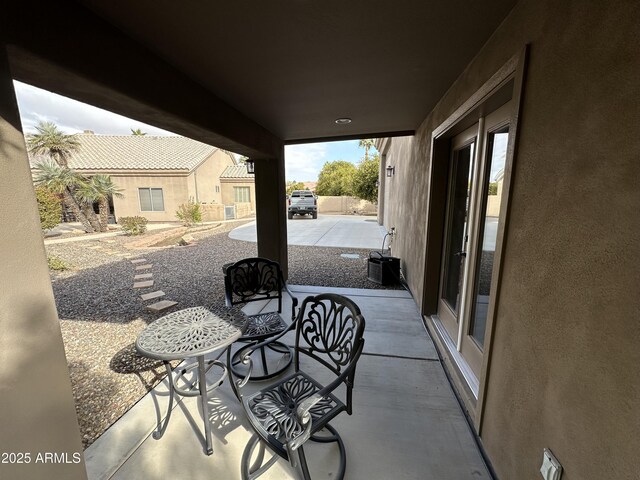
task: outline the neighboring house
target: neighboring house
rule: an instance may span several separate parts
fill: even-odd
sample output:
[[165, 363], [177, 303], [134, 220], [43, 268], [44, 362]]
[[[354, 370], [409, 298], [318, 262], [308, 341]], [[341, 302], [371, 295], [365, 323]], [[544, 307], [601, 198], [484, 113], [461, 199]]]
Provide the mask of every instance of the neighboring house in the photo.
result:
[[[183, 137], [173, 136], [95, 135], [90, 130], [76, 136], [80, 144], [78, 151], [73, 154], [69, 161], [70, 168], [84, 175], [105, 174], [110, 175], [115, 185], [122, 190], [123, 198], [113, 198], [113, 212], [116, 218], [128, 216], [144, 216], [150, 221], [176, 221], [175, 213], [179, 205], [191, 200], [202, 203], [234, 205], [233, 197], [224, 199], [220, 176], [229, 167], [236, 168], [233, 155], [221, 149]], [[227, 188], [233, 189], [233, 180], [226, 180]], [[39, 158], [33, 158], [32, 168]], [[243, 180], [242, 186], [249, 182]]]
[[[250, 209], [251, 213], [255, 212], [255, 176], [248, 173], [245, 164], [227, 166], [220, 176], [220, 181], [222, 197], [222, 201], [225, 205], [244, 204], [250, 204]], [[242, 212], [237, 212], [236, 217], [243, 217]]]

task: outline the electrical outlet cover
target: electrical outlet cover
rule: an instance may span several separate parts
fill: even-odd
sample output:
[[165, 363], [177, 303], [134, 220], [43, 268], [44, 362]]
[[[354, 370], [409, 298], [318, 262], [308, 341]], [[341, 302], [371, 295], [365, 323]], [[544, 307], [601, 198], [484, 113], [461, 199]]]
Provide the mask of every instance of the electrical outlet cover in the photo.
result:
[[545, 447], [543, 454], [543, 460], [542, 465], [540, 470], [542, 477], [546, 480], [560, 480], [562, 472], [562, 467], [551, 451]]

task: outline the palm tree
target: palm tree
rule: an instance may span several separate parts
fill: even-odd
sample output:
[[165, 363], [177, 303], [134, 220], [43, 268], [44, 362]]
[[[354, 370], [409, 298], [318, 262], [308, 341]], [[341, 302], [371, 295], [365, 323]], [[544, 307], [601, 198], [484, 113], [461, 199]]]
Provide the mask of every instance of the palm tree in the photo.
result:
[[145, 136], [146, 134], [146, 132], [144, 132], [139, 128], [137, 129], [130, 129], [132, 133], [132, 135], [137, 136]]
[[53, 122], [40, 122], [36, 127], [37, 134], [27, 134], [27, 147], [32, 154], [42, 154], [47, 155], [62, 167], [68, 167], [68, 160], [73, 152], [78, 150], [80, 144], [74, 135], [70, 135], [64, 134]]
[[92, 177], [78, 189], [78, 195], [81, 200], [90, 206], [97, 200], [99, 207], [99, 229], [104, 232], [108, 230], [109, 199], [113, 197], [123, 197], [120, 189], [116, 187], [109, 175], [97, 174]]
[[363, 148], [365, 149], [365, 153], [364, 157], [367, 161], [369, 157], [369, 149], [375, 146], [375, 140], [373, 139], [363, 139], [359, 141], [359, 148]]
[[37, 164], [35, 168], [36, 174], [34, 180], [37, 185], [43, 185], [55, 193], [61, 194], [65, 205], [71, 210], [77, 219], [81, 222], [87, 233], [93, 233], [95, 228], [83, 210], [82, 206], [74, 196], [73, 193], [77, 188], [82, 188], [87, 181], [87, 179], [81, 175], [52, 161], [44, 161]]

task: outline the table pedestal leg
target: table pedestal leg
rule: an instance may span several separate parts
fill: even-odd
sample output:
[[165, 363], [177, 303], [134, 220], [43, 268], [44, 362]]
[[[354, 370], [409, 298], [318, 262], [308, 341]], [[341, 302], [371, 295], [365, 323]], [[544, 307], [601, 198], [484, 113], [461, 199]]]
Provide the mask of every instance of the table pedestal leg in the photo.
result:
[[211, 428], [209, 414], [208, 397], [207, 393], [206, 372], [204, 356], [198, 356], [198, 363], [199, 387], [204, 423], [206, 446], [206, 451], [207, 455], [211, 455], [213, 452], [211, 436]]
[[169, 401], [167, 413], [164, 423], [161, 422], [160, 413], [158, 410], [158, 430], [153, 433], [153, 439], [160, 439], [163, 435], [169, 422], [171, 416], [173, 404], [174, 392], [173, 376], [171, 366], [168, 361], [163, 361], [164, 365], [167, 372], [167, 378], [169, 385]]

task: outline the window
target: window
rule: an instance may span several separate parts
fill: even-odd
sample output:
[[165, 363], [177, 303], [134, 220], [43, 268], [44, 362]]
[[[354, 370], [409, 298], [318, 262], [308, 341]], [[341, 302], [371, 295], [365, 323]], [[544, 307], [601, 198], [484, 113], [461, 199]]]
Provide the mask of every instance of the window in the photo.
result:
[[139, 188], [140, 207], [141, 211], [164, 211], [163, 190], [160, 188]]
[[220, 193], [220, 186], [218, 185], [216, 185], [215, 190], [216, 193]]
[[249, 203], [250, 201], [250, 187], [234, 187], [234, 202], [237, 203]]

